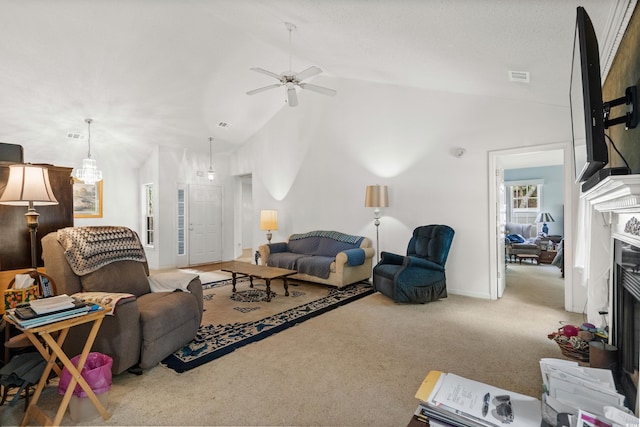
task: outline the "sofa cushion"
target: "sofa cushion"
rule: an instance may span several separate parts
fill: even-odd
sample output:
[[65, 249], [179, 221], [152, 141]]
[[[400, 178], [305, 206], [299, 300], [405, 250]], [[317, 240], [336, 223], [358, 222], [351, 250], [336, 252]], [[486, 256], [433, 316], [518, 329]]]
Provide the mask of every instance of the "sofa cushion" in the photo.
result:
[[297, 270], [297, 263], [299, 259], [309, 257], [308, 255], [292, 253], [290, 252], [285, 252], [281, 253], [270, 254], [266, 264], [271, 267], [275, 267], [284, 268], [292, 270]]
[[326, 279], [329, 277], [331, 264], [335, 261], [335, 257], [315, 256], [308, 257], [303, 257], [297, 260], [297, 266], [296, 270], [301, 273]]
[[104, 266], [96, 271], [80, 277], [84, 292], [102, 292], [125, 293], [130, 293], [138, 297], [150, 292], [150, 287], [143, 263], [135, 261], [119, 261]]
[[317, 255], [330, 257], [334, 257], [340, 252], [351, 249], [359, 247], [350, 243], [337, 241], [333, 239], [327, 238], [321, 238], [317, 251], [314, 255]]
[[522, 236], [526, 239], [534, 237], [536, 230], [533, 224], [522, 224], [509, 222], [505, 224], [505, 229], [508, 234], [517, 234]]
[[320, 243], [321, 237], [308, 237], [299, 239], [291, 240], [288, 243], [288, 250], [293, 253], [298, 254], [313, 255], [317, 254]]

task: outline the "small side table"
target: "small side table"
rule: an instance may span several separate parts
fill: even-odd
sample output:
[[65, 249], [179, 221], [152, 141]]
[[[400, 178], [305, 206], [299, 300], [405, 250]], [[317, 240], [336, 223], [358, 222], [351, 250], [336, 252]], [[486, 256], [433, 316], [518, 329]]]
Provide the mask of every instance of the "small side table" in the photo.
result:
[[[81, 374], [83, 368], [106, 312], [105, 308], [77, 317], [48, 324], [24, 330], [6, 315], [4, 319], [26, 334], [29, 339], [44, 358], [47, 363], [33, 396], [20, 425], [27, 426], [31, 417], [43, 426], [59, 426], [73, 394], [76, 385], [78, 383], [96, 407], [103, 419], [106, 420], [111, 417]], [[55, 363], [58, 358], [70, 372], [72, 377], [55, 417], [52, 421], [37, 404], [40, 396], [46, 384], [52, 369], [59, 377], [62, 369]], [[71, 328], [75, 326], [91, 322], [93, 323], [76, 368], [61, 348]], [[38, 338], [39, 337], [47, 344], [48, 350]], [[57, 341], [51, 334], [58, 332]]]

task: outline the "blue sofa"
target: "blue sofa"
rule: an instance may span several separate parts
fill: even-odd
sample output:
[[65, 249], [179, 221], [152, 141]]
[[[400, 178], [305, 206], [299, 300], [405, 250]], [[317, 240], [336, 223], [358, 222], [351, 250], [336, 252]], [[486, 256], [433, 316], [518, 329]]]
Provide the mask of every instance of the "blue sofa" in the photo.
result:
[[372, 271], [372, 259], [375, 253], [370, 239], [362, 236], [355, 236], [333, 231], [317, 230], [301, 234], [293, 234], [284, 242], [261, 245], [259, 249], [261, 264], [273, 267], [285, 268], [298, 271], [295, 275], [290, 276], [291, 279], [313, 282], [334, 286], [338, 288], [370, 278]]

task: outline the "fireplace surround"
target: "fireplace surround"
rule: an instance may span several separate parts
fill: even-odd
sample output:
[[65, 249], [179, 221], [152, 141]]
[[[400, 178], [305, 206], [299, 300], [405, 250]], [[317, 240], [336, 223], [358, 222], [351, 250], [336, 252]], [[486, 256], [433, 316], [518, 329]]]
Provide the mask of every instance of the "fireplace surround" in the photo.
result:
[[[587, 291], [589, 297], [587, 311], [589, 322], [599, 324], [603, 321], [610, 327], [609, 343], [618, 348], [617, 365], [614, 373], [619, 390], [627, 399], [627, 406], [638, 415], [638, 367], [640, 363], [640, 175], [626, 175], [607, 178], [581, 196], [584, 202], [584, 229], [585, 243], [584, 260]], [[576, 260], [576, 264], [580, 265], [580, 260]]]

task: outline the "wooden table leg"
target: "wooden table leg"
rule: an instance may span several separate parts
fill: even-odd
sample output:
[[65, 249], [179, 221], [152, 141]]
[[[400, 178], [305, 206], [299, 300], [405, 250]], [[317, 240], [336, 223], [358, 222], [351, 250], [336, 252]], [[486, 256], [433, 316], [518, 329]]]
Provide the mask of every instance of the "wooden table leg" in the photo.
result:
[[286, 276], [282, 278], [284, 279], [283, 280], [285, 292], [285, 296], [289, 296], [288, 285], [288, 281]]
[[266, 285], [266, 289], [267, 297], [266, 301], [269, 302], [271, 301], [270, 290], [270, 279], [266, 278], [268, 279], [265, 279]]
[[234, 272], [232, 272], [232, 292], [235, 293], [236, 291], [236, 273]]

